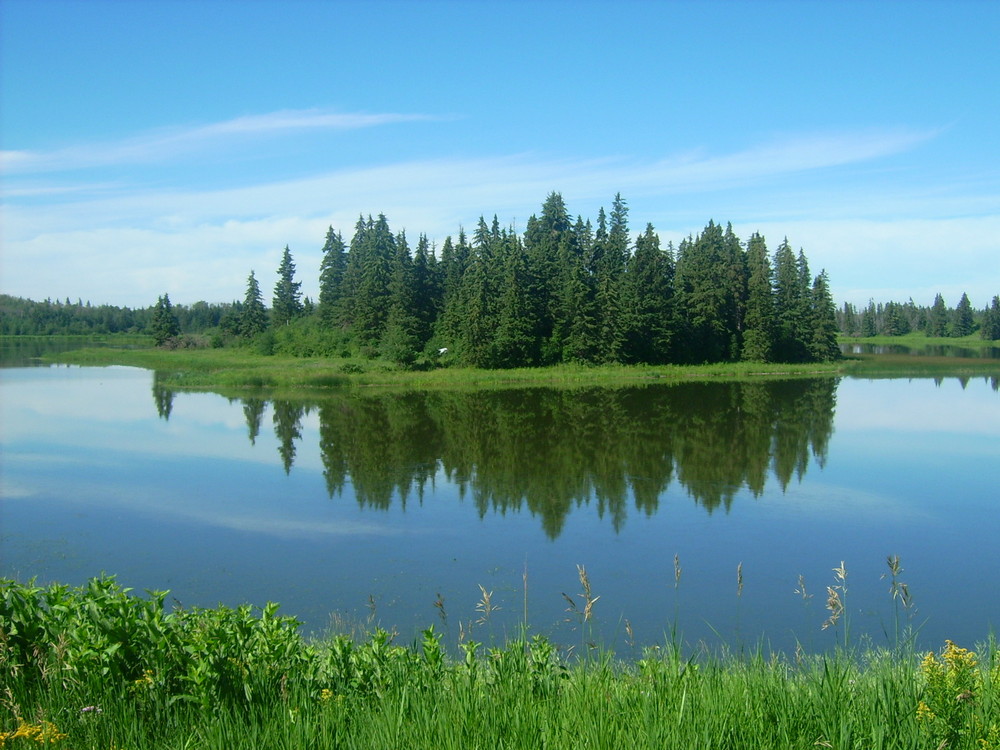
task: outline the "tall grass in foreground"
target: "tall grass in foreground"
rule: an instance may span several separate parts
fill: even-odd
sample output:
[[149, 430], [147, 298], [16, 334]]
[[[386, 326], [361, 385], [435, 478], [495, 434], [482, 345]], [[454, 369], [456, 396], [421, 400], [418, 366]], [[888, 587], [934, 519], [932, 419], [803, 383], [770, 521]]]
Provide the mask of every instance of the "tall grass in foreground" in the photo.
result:
[[[276, 606], [165, 610], [162, 591], [139, 598], [106, 577], [77, 588], [0, 581], [0, 747], [116, 748], [599, 748], [1000, 748], [1000, 653], [993, 640], [979, 647], [979, 655], [949, 642], [937, 653], [915, 654], [904, 638], [891, 650], [841, 648], [829, 655], [736, 654], [699, 648], [686, 653], [676, 642], [650, 648], [637, 661], [621, 662], [610, 653], [585, 648], [570, 660], [545, 638], [523, 635], [493, 649], [465, 640], [459, 657], [448, 657], [433, 626], [415, 644], [396, 645], [390, 633], [379, 629], [358, 642], [340, 634], [315, 643], [301, 639], [295, 619], [277, 615]], [[583, 593], [569, 599], [584, 626], [598, 600], [582, 567], [578, 569]]]

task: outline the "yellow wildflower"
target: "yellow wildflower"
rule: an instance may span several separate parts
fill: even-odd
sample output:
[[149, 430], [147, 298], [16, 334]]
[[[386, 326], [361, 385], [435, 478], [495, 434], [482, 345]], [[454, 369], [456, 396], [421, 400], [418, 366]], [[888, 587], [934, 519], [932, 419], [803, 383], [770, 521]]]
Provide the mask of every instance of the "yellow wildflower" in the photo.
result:
[[60, 732], [55, 724], [44, 720], [37, 724], [26, 723], [23, 719], [18, 719], [19, 725], [17, 729], [8, 733], [0, 733], [0, 748], [5, 747], [7, 740], [20, 739], [31, 740], [41, 743], [55, 743], [69, 736], [65, 733]]

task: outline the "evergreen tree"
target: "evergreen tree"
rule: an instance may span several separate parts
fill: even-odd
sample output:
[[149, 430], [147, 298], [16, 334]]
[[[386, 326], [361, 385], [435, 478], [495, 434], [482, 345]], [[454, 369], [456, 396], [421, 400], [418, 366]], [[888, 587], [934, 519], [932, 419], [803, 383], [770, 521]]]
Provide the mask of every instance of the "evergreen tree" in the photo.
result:
[[808, 280], [803, 287], [803, 279], [808, 278], [808, 268], [801, 253], [797, 260], [786, 237], [776, 251], [774, 257], [775, 323], [775, 332], [774, 359], [780, 362], [802, 362], [808, 360], [808, 340], [806, 332], [811, 336], [809, 305], [809, 289]]
[[673, 257], [669, 250], [665, 252], [660, 249], [659, 240], [651, 224], [647, 224], [645, 232], [636, 239], [634, 254], [630, 257], [626, 277], [627, 324], [626, 351], [626, 360], [635, 363], [664, 364], [670, 359], [673, 330]]
[[415, 300], [412, 259], [404, 232], [400, 232], [396, 239], [396, 252], [392, 265], [392, 273], [389, 290], [390, 300], [385, 332], [382, 337], [381, 346], [383, 356], [392, 361], [405, 366], [412, 365], [416, 359], [419, 342], [417, 331], [419, 325], [415, 313]]
[[684, 335], [684, 359], [689, 362], [718, 362], [729, 358], [731, 339], [726, 323], [729, 291], [723, 259], [723, 230], [711, 220], [703, 232], [693, 241], [686, 240], [681, 243], [676, 269], [676, 290], [678, 305], [685, 318]]
[[878, 332], [877, 321], [877, 316], [876, 305], [872, 299], [864, 311], [862, 319], [862, 337], [872, 337], [876, 336]]
[[955, 310], [952, 331], [952, 335], [956, 337], [961, 337], [966, 336], [972, 333], [974, 329], [974, 321], [972, 307], [967, 295], [964, 292]]
[[742, 360], [767, 362], [772, 360], [774, 341], [775, 317], [771, 268], [765, 240], [758, 232], [750, 237], [746, 255], [749, 274], [746, 310], [744, 321]]
[[566, 321], [561, 321], [558, 326], [556, 320], [560, 294], [559, 287], [566, 281], [565, 267], [560, 264], [560, 259], [579, 255], [572, 224], [561, 194], [552, 191], [543, 204], [540, 216], [529, 218], [524, 237], [525, 249], [529, 272], [530, 298], [533, 302], [532, 318], [537, 322], [533, 338], [541, 343], [541, 364], [552, 364], [561, 358], [562, 344], [557, 332], [564, 329]]
[[380, 214], [377, 220], [367, 228], [361, 247], [360, 270], [354, 304], [353, 326], [355, 334], [362, 345], [376, 345], [384, 332], [388, 318], [391, 297], [390, 288], [392, 260], [396, 252], [396, 241], [389, 227], [386, 217]]
[[288, 245], [284, 249], [278, 271], [278, 280], [275, 287], [272, 305], [272, 322], [275, 327], [286, 325], [294, 319], [301, 316], [303, 312], [300, 289], [301, 283], [294, 280], [295, 268]]
[[940, 337], [948, 335], [948, 309], [944, 302], [944, 297], [939, 293], [934, 295], [934, 303], [931, 307], [931, 310], [927, 317], [927, 335], [930, 336]]
[[895, 302], [889, 302], [884, 306], [881, 333], [886, 336], [900, 336], [907, 335], [911, 330], [908, 317], [905, 313], [905, 309], [903, 305]]
[[811, 360], [824, 362], [839, 359], [841, 355], [840, 349], [837, 339], [837, 328], [834, 302], [830, 293], [827, 274], [824, 269], [814, 280], [811, 292], [812, 318], [813, 329], [810, 344], [810, 350]]
[[503, 255], [503, 277], [497, 309], [494, 362], [497, 367], [508, 368], [529, 366], [535, 363], [534, 359], [536, 352], [532, 337], [535, 325], [532, 315], [532, 306], [528, 297], [529, 285], [526, 256], [520, 238], [511, 230], [504, 238], [505, 251]]
[[353, 328], [356, 314], [358, 289], [367, 251], [368, 236], [373, 227], [373, 222], [370, 215], [366, 221], [363, 215], [359, 215], [348, 251], [339, 293], [338, 319], [340, 324], [345, 328]]
[[412, 268], [413, 310], [416, 321], [415, 332], [419, 349], [423, 349], [432, 336], [433, 326], [441, 304], [437, 265], [435, 257], [430, 251], [427, 235], [421, 234], [417, 246]]
[[628, 210], [619, 192], [614, 199], [607, 234], [603, 237], [603, 209], [599, 218], [598, 245], [601, 251], [595, 265], [595, 302], [599, 328], [597, 346], [599, 360], [603, 362], [619, 362], [623, 360], [626, 338], [624, 288], [624, 280], [629, 251], [629, 242], [627, 218]]
[[322, 253], [319, 282], [320, 289], [318, 306], [320, 318], [324, 326], [331, 327], [337, 324], [340, 314], [343, 280], [347, 262], [347, 255], [345, 246], [340, 232], [334, 232], [332, 225], [328, 230]]
[[844, 335], [853, 336], [860, 335], [860, 319], [856, 308], [851, 302], [844, 302], [842, 307], [838, 312], [838, 328]]
[[1000, 296], [994, 296], [991, 303], [990, 307], [986, 309], [981, 330], [982, 339], [995, 341], [1000, 339]]
[[455, 350], [459, 349], [464, 315], [463, 281], [469, 264], [470, 250], [465, 232], [460, 229], [457, 243], [453, 242], [451, 236], [447, 237], [443, 243], [439, 274], [442, 283], [441, 298], [441, 311], [435, 324], [435, 334], [446, 347]]
[[161, 346], [168, 340], [177, 336], [180, 330], [179, 322], [173, 311], [168, 294], [159, 297], [152, 316], [149, 329], [156, 345]]
[[247, 290], [240, 317], [239, 332], [243, 338], [253, 338], [267, 329], [268, 325], [267, 311], [264, 306], [260, 289], [252, 269], [248, 279]]
[[733, 231], [731, 223], [727, 223], [727, 227], [723, 236], [721, 260], [726, 290], [723, 322], [729, 337], [729, 348], [727, 354], [727, 359], [735, 360], [740, 358], [742, 351], [748, 290], [749, 269], [746, 256], [741, 242]]

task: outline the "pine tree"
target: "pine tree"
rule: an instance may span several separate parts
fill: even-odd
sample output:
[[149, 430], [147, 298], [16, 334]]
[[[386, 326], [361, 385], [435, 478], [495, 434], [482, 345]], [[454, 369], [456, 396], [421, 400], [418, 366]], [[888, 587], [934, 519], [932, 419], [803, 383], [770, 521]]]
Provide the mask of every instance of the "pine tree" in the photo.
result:
[[870, 300], [864, 311], [862, 318], [862, 327], [861, 331], [863, 337], [873, 337], [877, 335], [878, 331], [876, 306], [873, 300]]
[[804, 257], [801, 253], [798, 260], [795, 256], [786, 238], [775, 252], [774, 259], [775, 321], [775, 332], [774, 359], [780, 362], [802, 362], [808, 359], [807, 333], [811, 338], [811, 328], [809, 318], [809, 281], [802, 282], [808, 277], [808, 267], [803, 263]]
[[684, 359], [689, 362], [717, 362], [727, 359], [731, 343], [730, 334], [726, 326], [726, 313], [728, 302], [727, 272], [723, 262], [723, 230], [711, 220], [703, 232], [694, 241], [686, 240], [681, 243], [676, 269], [676, 290], [678, 305], [684, 316]]
[[157, 347], [161, 346], [170, 339], [176, 337], [179, 333], [180, 328], [178, 320], [173, 311], [168, 294], [159, 297], [150, 322], [150, 332]]
[[320, 289], [318, 306], [320, 318], [324, 326], [331, 327], [337, 324], [340, 314], [343, 280], [347, 262], [347, 255], [345, 246], [340, 232], [334, 232], [332, 225], [328, 230], [325, 243], [322, 251], [319, 284]]
[[964, 292], [955, 310], [952, 331], [952, 335], [956, 337], [963, 337], [972, 333], [974, 328], [974, 321], [972, 307], [967, 295]]
[[[380, 214], [377, 220], [367, 228], [361, 247], [361, 255], [357, 288], [354, 302], [353, 329], [360, 343], [372, 346], [376, 345], [384, 333], [389, 314], [390, 300], [391, 264], [396, 251], [396, 241], [390, 230], [386, 217]], [[352, 253], [355, 246], [352, 241]]]
[[624, 280], [629, 251], [629, 242], [627, 218], [628, 210], [619, 192], [614, 199], [606, 236], [603, 236], [603, 209], [599, 218], [598, 242], [601, 252], [594, 269], [596, 310], [599, 328], [597, 346], [599, 360], [603, 362], [619, 362], [623, 360], [626, 337], [625, 321]]
[[633, 363], [663, 364], [669, 361], [673, 334], [673, 258], [670, 251], [662, 251], [652, 224], [647, 224], [645, 232], [636, 239], [635, 250], [629, 260], [626, 277], [627, 322], [626, 360]]
[[382, 355], [391, 361], [404, 366], [412, 365], [416, 358], [418, 349], [420, 345], [417, 333], [418, 321], [415, 312], [415, 297], [413, 275], [413, 264], [408, 245], [404, 232], [400, 232], [396, 239], [396, 253], [392, 263], [391, 278], [389, 290], [390, 301], [385, 330], [381, 342]]
[[765, 240], [758, 232], [750, 237], [747, 250], [747, 263], [749, 274], [747, 298], [743, 338], [742, 359], [750, 361], [767, 362], [773, 358], [775, 318], [771, 268]]
[[827, 275], [824, 269], [814, 280], [811, 292], [812, 320], [813, 329], [810, 343], [809, 352], [813, 361], [827, 362], [839, 359], [841, 355], [840, 349], [837, 339], [837, 329], [835, 307], [829, 288]]
[[532, 306], [528, 297], [529, 292], [527, 262], [522, 242], [515, 232], [511, 231], [504, 236], [503, 271], [502, 283], [497, 308], [494, 363], [497, 367], [508, 368], [529, 366], [535, 363], [536, 349], [532, 336], [535, 326], [532, 316]]
[[994, 296], [991, 303], [990, 307], [985, 310], [983, 325], [981, 329], [981, 335], [983, 339], [994, 341], [1000, 339], [1000, 296]]
[[272, 303], [272, 322], [275, 327], [286, 325], [296, 318], [301, 316], [303, 311], [300, 289], [302, 283], [294, 281], [295, 266], [288, 246], [286, 244], [278, 270], [278, 280], [275, 287]]
[[243, 338], [253, 338], [267, 329], [268, 325], [267, 311], [264, 306], [259, 285], [252, 270], [248, 279], [247, 290], [240, 317], [239, 332]]

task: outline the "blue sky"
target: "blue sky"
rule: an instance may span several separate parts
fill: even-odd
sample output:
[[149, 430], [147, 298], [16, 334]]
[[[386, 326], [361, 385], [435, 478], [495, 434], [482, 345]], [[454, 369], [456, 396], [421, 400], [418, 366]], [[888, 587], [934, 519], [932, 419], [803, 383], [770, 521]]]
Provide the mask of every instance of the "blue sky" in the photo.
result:
[[316, 297], [322, 244], [330, 224], [349, 239], [359, 214], [383, 214], [414, 243], [421, 232], [439, 243], [484, 215], [521, 230], [551, 191], [561, 192], [572, 214], [592, 218], [620, 192], [628, 203], [633, 232], [652, 222], [665, 244], [699, 232], [709, 220], [731, 223], [743, 239], [760, 230], [772, 252], [784, 237], [806, 252], [814, 272], [826, 268], [837, 303], [912, 299], [928, 305], [939, 290], [952, 307], [964, 291], [982, 308], [1000, 288], [1000, 2], [615, 2], [387, 2], [188, 0], [4, 0], [0, 5], [0, 191], [0, 292], [145, 307], [166, 291], [175, 303], [241, 299], [252, 268], [269, 298], [283, 247], [289, 244], [305, 294]]

